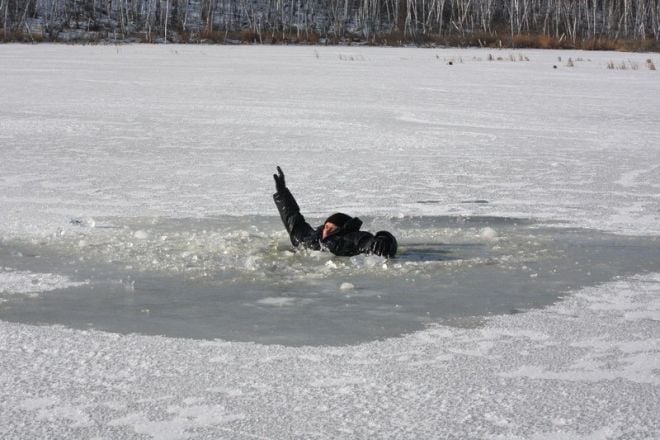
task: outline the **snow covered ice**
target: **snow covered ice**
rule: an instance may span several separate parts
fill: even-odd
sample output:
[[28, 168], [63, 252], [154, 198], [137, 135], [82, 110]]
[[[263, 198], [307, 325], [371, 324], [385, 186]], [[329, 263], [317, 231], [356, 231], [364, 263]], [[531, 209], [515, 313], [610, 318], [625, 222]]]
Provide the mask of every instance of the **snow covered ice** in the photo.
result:
[[[374, 438], [611, 439], [660, 437], [660, 270], [654, 257], [660, 232], [660, 83], [656, 72], [643, 68], [649, 54], [538, 51], [436, 50], [334, 47], [235, 47], [169, 46], [84, 47], [0, 45], [3, 105], [0, 109], [0, 266], [0, 336], [0, 438]], [[502, 266], [511, 229], [521, 234], [580, 231], [606, 246], [602, 253], [572, 254], [584, 274], [606, 267], [605, 275], [557, 289], [548, 300], [510, 315], [503, 309], [463, 327], [432, 318], [416, 329], [350, 345], [290, 346], [238, 341], [230, 337], [205, 340], [108, 332], [40, 317], [42, 327], [7, 317], [18, 302], [57, 306], [65, 291], [120, 292], [128, 302], [141, 300], [141, 278], [155, 271], [203, 283], [217, 275], [309, 281], [315, 273], [341, 297], [362, 295], [360, 280], [384, 270], [393, 284], [409, 274], [405, 261], [428, 278], [428, 254], [415, 260], [414, 242], [428, 241], [445, 247], [469, 237]], [[369, 226], [394, 229], [409, 247], [408, 259], [383, 269], [384, 260], [364, 258], [352, 263], [322, 255], [309, 267], [288, 250], [271, 198], [275, 164], [283, 166], [290, 187], [308, 218], [320, 219], [336, 209], [367, 218]], [[307, 298], [270, 294], [255, 298], [256, 307], [277, 311], [305, 306]], [[420, 219], [466, 219], [468, 226], [421, 228], [420, 237], [408, 225]], [[536, 294], [545, 273], [526, 272], [530, 298]], [[617, 243], [647, 252], [638, 265]], [[284, 261], [295, 263], [267, 278], [267, 269]], [[107, 284], [94, 284], [109, 266], [114, 268]], [[496, 224], [495, 219], [526, 219], [517, 226]], [[607, 70], [610, 61], [640, 68]], [[136, 311], [147, 318], [156, 312], [142, 304]], [[249, 220], [250, 226], [234, 226], [229, 219]], [[538, 249], [562, 250], [541, 240]], [[59, 313], [82, 306], [71, 300]]]

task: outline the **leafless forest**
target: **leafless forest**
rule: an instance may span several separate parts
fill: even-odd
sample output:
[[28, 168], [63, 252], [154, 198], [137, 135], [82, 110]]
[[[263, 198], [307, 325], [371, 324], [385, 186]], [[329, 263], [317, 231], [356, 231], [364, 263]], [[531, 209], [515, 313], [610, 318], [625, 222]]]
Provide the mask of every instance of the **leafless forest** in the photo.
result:
[[660, 38], [660, 0], [75, 0], [0, 0], [0, 37], [7, 41], [82, 41], [209, 42], [308, 43], [431, 44], [536, 47], [579, 47], [609, 50], [634, 41], [638, 49], [657, 49]]

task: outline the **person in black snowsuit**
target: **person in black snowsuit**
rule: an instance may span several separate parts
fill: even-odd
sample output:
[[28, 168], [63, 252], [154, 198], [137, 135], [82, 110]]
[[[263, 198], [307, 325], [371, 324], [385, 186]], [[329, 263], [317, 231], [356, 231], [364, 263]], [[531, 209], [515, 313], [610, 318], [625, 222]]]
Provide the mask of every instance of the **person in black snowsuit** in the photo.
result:
[[338, 256], [353, 256], [359, 254], [373, 254], [390, 258], [395, 256], [397, 249], [397, 242], [394, 236], [386, 231], [380, 231], [375, 234], [359, 230], [363, 222], [358, 218], [342, 213], [336, 213], [327, 218], [321, 226], [314, 228], [306, 222], [294, 197], [286, 186], [284, 174], [278, 165], [277, 169], [278, 173], [273, 175], [276, 186], [276, 192], [273, 197], [284, 225], [290, 237], [293, 246], [316, 250], [326, 250]]

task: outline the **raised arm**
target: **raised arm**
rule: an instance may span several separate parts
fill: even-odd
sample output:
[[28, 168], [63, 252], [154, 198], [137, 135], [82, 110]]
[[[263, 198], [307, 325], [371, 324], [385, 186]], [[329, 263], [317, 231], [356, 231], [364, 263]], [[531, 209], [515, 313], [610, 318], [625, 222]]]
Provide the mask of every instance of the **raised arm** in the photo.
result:
[[286, 186], [284, 173], [278, 165], [277, 167], [277, 174], [273, 175], [276, 187], [276, 192], [273, 196], [274, 201], [286, 230], [289, 234], [292, 243], [294, 247], [301, 246], [317, 250], [321, 248], [315, 231], [305, 220], [304, 216], [300, 213], [300, 209], [294, 197]]

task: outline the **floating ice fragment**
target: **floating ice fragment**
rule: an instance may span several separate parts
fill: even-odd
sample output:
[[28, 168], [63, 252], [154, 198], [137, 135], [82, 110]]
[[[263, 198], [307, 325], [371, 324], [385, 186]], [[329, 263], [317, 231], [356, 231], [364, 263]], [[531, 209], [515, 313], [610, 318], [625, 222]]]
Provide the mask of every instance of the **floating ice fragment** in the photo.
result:
[[138, 230], [133, 234], [134, 238], [141, 240], [145, 240], [149, 238], [149, 234], [146, 231], [142, 230]]
[[340, 286], [340, 290], [344, 291], [353, 290], [355, 286], [351, 283], [347, 282], [343, 282]]
[[259, 262], [262, 258], [252, 255], [246, 258], [244, 266], [247, 270], [254, 271], [256, 271], [259, 267]]
[[295, 298], [283, 297], [268, 297], [257, 301], [258, 304], [267, 306], [280, 307], [291, 306], [295, 304], [296, 300]]
[[36, 294], [53, 290], [81, 286], [85, 284], [89, 284], [89, 281], [74, 281], [63, 275], [47, 273], [35, 273], [28, 271], [15, 271], [10, 269], [6, 271], [0, 271], [0, 293], [13, 294]]
[[493, 240], [497, 239], [498, 235], [496, 231], [493, 228], [489, 227], [485, 227], [480, 230], [480, 231], [479, 235], [483, 238], [489, 240]]
[[382, 259], [381, 257], [374, 255], [369, 255], [364, 258], [364, 263], [366, 267], [374, 267], [381, 263]]

